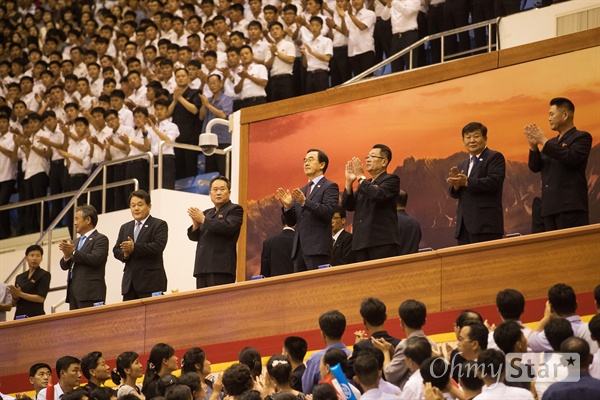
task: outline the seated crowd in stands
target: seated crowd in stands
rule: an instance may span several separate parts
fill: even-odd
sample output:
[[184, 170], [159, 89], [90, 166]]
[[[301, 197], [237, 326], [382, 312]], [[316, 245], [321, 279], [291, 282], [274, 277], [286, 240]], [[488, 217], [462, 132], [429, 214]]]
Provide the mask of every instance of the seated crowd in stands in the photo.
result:
[[[296, 399], [331, 400], [346, 398], [367, 399], [550, 399], [595, 398], [600, 392], [600, 314], [596, 314], [589, 323], [583, 323], [576, 313], [577, 303], [574, 290], [566, 284], [556, 284], [549, 289], [547, 305], [543, 317], [532, 330], [519, 322], [525, 306], [524, 296], [515, 289], [504, 289], [497, 294], [496, 303], [502, 322], [497, 326], [491, 326], [474, 310], [465, 310], [458, 316], [454, 325], [458, 342], [437, 344], [426, 335], [423, 329], [427, 318], [426, 305], [417, 300], [406, 300], [398, 307], [399, 320], [406, 339], [391, 337], [383, 326], [387, 318], [386, 305], [376, 297], [363, 300], [359, 310], [366, 331], [356, 331], [352, 351], [341, 341], [347, 325], [345, 316], [337, 310], [327, 311], [320, 316], [318, 322], [325, 348], [311, 354], [306, 361], [307, 341], [299, 336], [288, 336], [283, 343], [283, 353], [272, 355], [263, 368], [259, 351], [248, 346], [240, 351], [238, 363], [231, 365], [223, 373], [213, 375], [208, 355], [198, 347], [191, 348], [182, 356], [180, 376], [173, 375], [180, 367], [173, 347], [163, 343], [156, 344], [151, 350], [146, 366], [141, 365], [137, 352], [125, 351], [116, 358], [116, 367], [109, 366], [99, 350], [89, 353], [80, 360], [71, 356], [61, 357], [56, 363], [55, 373], [58, 379], [53, 386], [53, 398], [65, 400], [137, 400], [142, 399], [193, 400], [241, 399], [292, 400]], [[47, 364], [41, 363], [31, 366], [30, 377], [38, 400], [48, 400], [48, 382], [53, 369]], [[514, 368], [529, 355], [539, 369], [515, 379], [514, 370], [507, 374], [509, 352], [520, 356], [510, 364]], [[563, 352], [578, 358], [572, 369], [562, 362]], [[597, 309], [600, 313], [600, 285], [594, 291]], [[113, 389], [104, 385], [111, 380], [117, 386]], [[541, 369], [548, 366], [553, 368], [549, 374]], [[81, 385], [82, 373], [88, 384]], [[136, 383], [143, 377], [143, 384]]]
[[[520, 11], [520, 0], [503, 0], [474, 2], [435, 0], [335, 1], [309, 0], [282, 2], [278, 0], [222, 1], [204, 0], [193, 3], [175, 0], [127, 1], [74, 1], [68, 2], [9, 0], [0, 5], [0, 173], [0, 205], [7, 204], [15, 190], [22, 201], [79, 189], [99, 163], [151, 152], [156, 158], [161, 141], [197, 144], [200, 131], [212, 118], [224, 118], [240, 108], [323, 90], [347, 80], [429, 34], [464, 26], [471, 20], [477, 22]], [[175, 180], [196, 175], [197, 153], [164, 146], [163, 187], [173, 188]], [[40, 221], [39, 205], [20, 210], [16, 234], [39, 232], [40, 225], [46, 227], [62, 209], [63, 200], [53, 200], [51, 210], [44, 213], [46, 221]], [[146, 157], [108, 168], [108, 183], [136, 177], [141, 189], [149, 190]], [[472, 49], [468, 33], [445, 38], [447, 55]], [[111, 189], [107, 203], [108, 211], [126, 207], [125, 187]], [[440, 62], [439, 40], [431, 42], [430, 58], [421, 50], [412, 66]], [[218, 171], [225, 176], [225, 157], [215, 154], [206, 160], [206, 172]], [[215, 128], [221, 149], [231, 144], [231, 137], [224, 126]], [[12, 235], [7, 212], [3, 212], [0, 228], [0, 240]], [[476, 48], [487, 42], [485, 27], [474, 32]], [[408, 63], [408, 55], [394, 62], [392, 71], [402, 71]], [[92, 204], [100, 210], [100, 193], [93, 193]], [[102, 183], [99, 176], [92, 185]]]

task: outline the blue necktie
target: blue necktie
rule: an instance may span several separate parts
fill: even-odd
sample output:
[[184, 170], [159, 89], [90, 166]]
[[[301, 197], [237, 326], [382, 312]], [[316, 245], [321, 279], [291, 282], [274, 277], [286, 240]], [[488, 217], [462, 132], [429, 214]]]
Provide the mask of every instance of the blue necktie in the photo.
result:
[[141, 229], [142, 222], [138, 221], [137, 220], [136, 225], [134, 231], [134, 242], [136, 242]]
[[84, 234], [82, 237], [81, 235], [78, 245], [77, 250], [81, 250], [81, 249], [83, 246], [86, 239], [86, 237]]

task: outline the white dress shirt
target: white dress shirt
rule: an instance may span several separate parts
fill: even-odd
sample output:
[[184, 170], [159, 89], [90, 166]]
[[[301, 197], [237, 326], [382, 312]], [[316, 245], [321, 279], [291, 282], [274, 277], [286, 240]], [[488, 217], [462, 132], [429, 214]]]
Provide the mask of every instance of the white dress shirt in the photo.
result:
[[49, 169], [50, 163], [48, 158], [41, 156], [33, 150], [33, 146], [41, 150], [47, 150], [47, 147], [38, 140], [42, 137], [48, 137], [44, 131], [40, 130], [33, 135], [30, 139], [32, 145], [30, 149], [29, 155], [27, 158], [22, 149], [19, 149], [19, 156], [23, 161], [24, 179], [26, 180], [39, 173], [49, 173]]
[[68, 152], [77, 157], [82, 159], [83, 165], [73, 159], [69, 159], [68, 171], [69, 175], [84, 174], [89, 175], [91, 171], [91, 167], [90, 146], [86, 139], [82, 139], [78, 141], [70, 139], [69, 141]]
[[[133, 115], [133, 112], [124, 106], [118, 111], [118, 113], [121, 126], [122, 125], [133, 127], [135, 126]], [[171, 94], [174, 91], [170, 90]]]
[[[0, 182], [5, 182], [11, 180], [16, 180], [17, 174], [17, 164], [12, 162], [9, 157], [4, 154], [0, 152]], [[15, 145], [14, 140], [14, 134], [8, 131], [4, 134], [0, 135], [0, 145], [10, 151], [14, 150]]]
[[[180, 133], [178, 126], [171, 121], [171, 119], [167, 119], [157, 123], [155, 126], [161, 133], [169, 137], [171, 142], [175, 142], [176, 138], [179, 137]], [[149, 129], [149, 139], [151, 143], [151, 151], [154, 155], [158, 155], [159, 146], [161, 141], [160, 137], [154, 132], [154, 129]], [[163, 146], [163, 155], [174, 155], [174, 147], [170, 146]]]
[[[270, 72], [271, 76], [274, 76], [288, 74], [293, 74], [293, 63], [288, 63], [275, 56]], [[295, 57], [295, 52], [296, 50], [294, 44], [285, 40], [281, 40], [276, 44], [277, 48], [277, 52], [283, 55]], [[270, 50], [268, 57], [272, 57], [271, 56]]]
[[[258, 85], [251, 80], [247, 78], [243, 82], [243, 86], [240, 95], [241, 99], [245, 99], [255, 97], [265, 97], [266, 95], [265, 87]], [[257, 78], [264, 79], [268, 79], [268, 72], [265, 66], [260, 64], [252, 63], [247, 67], [247, 73], [252, 76]]]
[[346, 25], [349, 31], [348, 42], [348, 56], [351, 57], [371, 51], [375, 51], [374, 36], [373, 37], [376, 17], [374, 12], [367, 9], [363, 6], [360, 10], [355, 12], [354, 15], [358, 20], [367, 26], [367, 28], [361, 31], [352, 20], [347, 12], [345, 16]]
[[[333, 45], [332, 40], [321, 35], [316, 38], [311, 39], [304, 42], [310, 46], [313, 52], [320, 54], [324, 54], [333, 55]], [[329, 71], [329, 62], [323, 61], [318, 59], [307, 51], [306, 50], [307, 62], [307, 71], [311, 71], [324, 70]]]
[[510, 387], [501, 382], [499, 382], [489, 386], [484, 386], [481, 393], [473, 399], [480, 400], [487, 400], [485, 399], [494, 400], [502, 399], [521, 400], [534, 400], [533, 396], [530, 391], [522, 388], [514, 387]]
[[417, 21], [417, 16], [420, 9], [420, 0], [392, 0], [391, 8], [386, 6], [382, 14], [382, 19], [387, 20], [391, 19], [392, 30], [393, 34], [397, 34], [417, 29], [418, 26]]

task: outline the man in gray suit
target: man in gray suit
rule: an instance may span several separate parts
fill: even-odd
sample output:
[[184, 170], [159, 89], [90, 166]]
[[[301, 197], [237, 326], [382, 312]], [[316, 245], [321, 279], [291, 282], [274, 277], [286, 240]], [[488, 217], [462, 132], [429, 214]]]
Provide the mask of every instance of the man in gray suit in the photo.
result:
[[60, 261], [60, 265], [63, 270], [68, 270], [67, 291], [66, 303], [68, 302], [71, 310], [90, 307], [99, 302], [105, 302], [106, 296], [105, 270], [108, 254], [108, 238], [95, 229], [98, 222], [98, 215], [96, 209], [91, 205], [77, 206], [74, 222], [76, 231], [80, 236], [75, 243], [70, 240], [63, 240], [59, 245], [59, 249], [64, 253]]

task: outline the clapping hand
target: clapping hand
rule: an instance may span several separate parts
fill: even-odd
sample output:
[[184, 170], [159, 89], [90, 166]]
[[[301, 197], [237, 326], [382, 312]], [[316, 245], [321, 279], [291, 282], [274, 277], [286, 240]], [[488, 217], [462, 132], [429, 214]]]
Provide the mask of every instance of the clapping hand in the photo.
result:
[[293, 202], [293, 198], [289, 190], [285, 190], [282, 188], [278, 188], [276, 194], [277, 197], [282, 204], [285, 208], [290, 208]]

